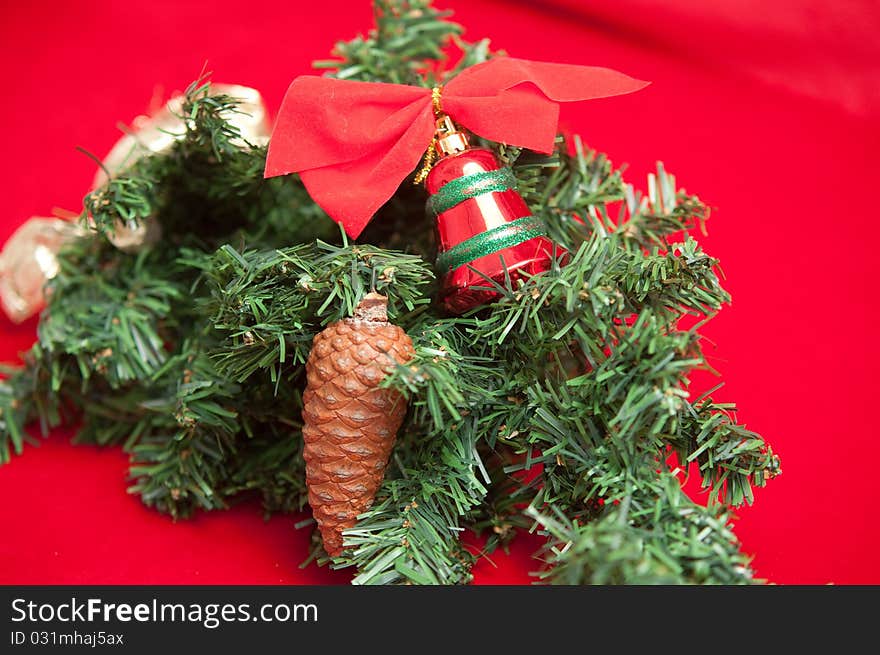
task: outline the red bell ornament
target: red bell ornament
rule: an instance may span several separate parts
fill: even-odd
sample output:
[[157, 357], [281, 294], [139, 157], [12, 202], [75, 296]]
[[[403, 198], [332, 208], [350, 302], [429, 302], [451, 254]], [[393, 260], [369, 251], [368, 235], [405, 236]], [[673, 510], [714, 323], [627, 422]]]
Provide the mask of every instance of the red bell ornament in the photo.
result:
[[455, 314], [475, 307], [494, 297], [489, 280], [501, 282], [547, 270], [555, 249], [515, 188], [512, 171], [500, 168], [491, 151], [469, 147], [465, 135], [454, 126], [459, 125], [482, 138], [543, 153], [552, 153], [558, 129], [559, 104], [633, 93], [648, 84], [608, 68], [532, 61], [500, 56], [469, 67], [434, 88], [308, 76], [296, 77], [285, 95], [269, 145], [264, 177], [298, 173], [310, 196], [355, 239], [379, 209], [418, 166], [427, 149], [435, 149], [441, 157], [427, 176], [430, 207], [436, 215], [440, 254], [437, 262], [444, 279], [441, 303]]
[[499, 294], [491, 288], [490, 279], [503, 285], [508, 278], [512, 282], [548, 269], [556, 251], [553, 243], [547, 238], [544, 223], [531, 215], [528, 206], [515, 189], [516, 180], [511, 170], [500, 166], [494, 154], [487, 149], [470, 147], [467, 136], [457, 128], [448, 116], [442, 116], [435, 121], [437, 127], [435, 149], [440, 158], [432, 167], [425, 181], [429, 197], [428, 208], [437, 218], [438, 255], [436, 265], [438, 274], [442, 276], [441, 303], [451, 313], [461, 313], [489, 302]]

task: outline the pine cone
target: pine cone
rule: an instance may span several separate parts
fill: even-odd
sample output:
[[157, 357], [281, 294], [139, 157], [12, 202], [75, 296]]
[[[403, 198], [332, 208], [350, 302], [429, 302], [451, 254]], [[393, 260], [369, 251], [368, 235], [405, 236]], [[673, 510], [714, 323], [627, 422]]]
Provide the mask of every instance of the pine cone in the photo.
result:
[[359, 303], [353, 317], [332, 324], [316, 335], [306, 366], [307, 385], [303, 398], [303, 418], [304, 454], [309, 501], [323, 539], [325, 549], [333, 558], [342, 552], [342, 531], [355, 525], [357, 516], [370, 506], [382, 480], [396, 435], [406, 412], [406, 400], [396, 390], [376, 388], [395, 365], [408, 363], [414, 353], [411, 339], [401, 328], [386, 321], [387, 298], [371, 292]]

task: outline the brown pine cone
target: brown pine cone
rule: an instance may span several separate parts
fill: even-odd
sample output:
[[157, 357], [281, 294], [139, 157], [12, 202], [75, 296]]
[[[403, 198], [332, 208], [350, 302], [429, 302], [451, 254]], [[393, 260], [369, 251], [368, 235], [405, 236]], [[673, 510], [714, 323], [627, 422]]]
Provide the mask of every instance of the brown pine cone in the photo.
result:
[[309, 501], [323, 539], [325, 549], [333, 558], [343, 552], [342, 531], [355, 525], [357, 516], [369, 508], [382, 481], [394, 441], [407, 409], [404, 397], [395, 390], [377, 388], [386, 375], [398, 364], [406, 364], [415, 355], [411, 339], [401, 328], [387, 321], [387, 297], [371, 292], [361, 301], [352, 317], [333, 323], [315, 336], [306, 366], [307, 385], [303, 398], [303, 418], [304, 454]]

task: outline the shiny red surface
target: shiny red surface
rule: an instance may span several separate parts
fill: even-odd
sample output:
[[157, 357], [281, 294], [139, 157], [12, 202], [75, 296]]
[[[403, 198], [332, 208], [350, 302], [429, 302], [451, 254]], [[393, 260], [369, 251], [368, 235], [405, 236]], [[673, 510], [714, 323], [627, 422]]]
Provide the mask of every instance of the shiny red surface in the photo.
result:
[[[507, 275], [515, 285], [516, 280], [549, 269], [554, 246], [547, 238], [537, 237], [479, 258], [448, 273], [443, 282], [443, 304], [452, 313], [462, 313], [483, 303], [496, 295], [492, 292], [475, 290], [471, 287], [485, 287], [490, 284], [483, 275], [504, 285]], [[437, 216], [438, 245], [441, 252], [486, 231], [530, 215], [530, 210], [520, 195], [514, 190], [487, 193], [465, 200]], [[434, 165], [426, 180], [427, 193], [433, 194], [446, 184], [463, 176], [500, 169], [493, 153], [486, 149], [472, 148], [443, 158]]]

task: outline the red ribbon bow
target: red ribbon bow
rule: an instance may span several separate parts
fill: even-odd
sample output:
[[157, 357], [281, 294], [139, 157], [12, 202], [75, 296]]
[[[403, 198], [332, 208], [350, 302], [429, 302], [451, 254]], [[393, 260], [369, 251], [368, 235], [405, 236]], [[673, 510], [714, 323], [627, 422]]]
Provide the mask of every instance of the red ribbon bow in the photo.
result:
[[[375, 212], [393, 195], [402, 181], [414, 170], [433, 139], [435, 124], [431, 89], [405, 85], [350, 81], [303, 75], [292, 82], [284, 98], [269, 144], [265, 177], [298, 172], [311, 197], [354, 239], [360, 234]], [[456, 122], [483, 138], [546, 153], [552, 152], [557, 131], [560, 102], [572, 102], [635, 92], [648, 84], [607, 68], [530, 61], [503, 56], [465, 69], [442, 87], [442, 110]]]

